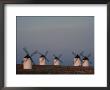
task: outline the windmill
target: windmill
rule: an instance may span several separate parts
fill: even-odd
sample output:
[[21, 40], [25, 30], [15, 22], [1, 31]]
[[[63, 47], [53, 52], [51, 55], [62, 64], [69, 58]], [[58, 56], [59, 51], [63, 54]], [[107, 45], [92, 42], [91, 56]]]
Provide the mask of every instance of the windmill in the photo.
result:
[[62, 55], [60, 54], [59, 56], [53, 55], [54, 59], [53, 61], [53, 65], [61, 65], [59, 64], [64, 62], [61, 60], [60, 59]]
[[46, 54], [43, 54], [39, 52], [36, 53], [40, 54], [39, 61], [39, 65], [46, 65], [46, 61], [49, 62], [49, 61], [46, 56], [47, 56], [48, 52], [47, 50], [45, 53]]
[[90, 66], [91, 62], [89, 60], [89, 56], [90, 58], [91, 54], [86, 55], [88, 56], [81, 55], [83, 56], [82, 62], [82, 66], [86, 67], [89, 66]]
[[32, 56], [36, 54], [38, 52], [36, 51], [35, 51], [30, 55], [27, 49], [25, 48], [23, 48], [23, 49], [26, 54], [26, 55], [23, 59], [22, 64], [23, 62], [23, 69], [32, 69], [32, 64], [34, 64], [34, 60], [33, 62]]
[[83, 51], [79, 54], [76, 54], [73, 50], [72, 54], [74, 55], [73, 65], [76, 66], [81, 66], [81, 61], [80, 54], [84, 52]]

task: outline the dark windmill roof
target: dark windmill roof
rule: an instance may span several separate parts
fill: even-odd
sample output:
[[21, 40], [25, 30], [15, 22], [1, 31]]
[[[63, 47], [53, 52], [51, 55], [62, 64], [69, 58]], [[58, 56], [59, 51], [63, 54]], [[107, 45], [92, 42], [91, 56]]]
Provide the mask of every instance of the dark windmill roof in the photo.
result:
[[40, 57], [44, 57], [45, 59], [45, 55], [41, 55]]
[[88, 57], [85, 56], [83, 59], [84, 60], [89, 60]]
[[32, 58], [28, 55], [27, 55], [23, 58]]
[[77, 54], [75, 58], [79, 58], [81, 57]]
[[57, 57], [53, 58], [59, 60], [59, 58]]

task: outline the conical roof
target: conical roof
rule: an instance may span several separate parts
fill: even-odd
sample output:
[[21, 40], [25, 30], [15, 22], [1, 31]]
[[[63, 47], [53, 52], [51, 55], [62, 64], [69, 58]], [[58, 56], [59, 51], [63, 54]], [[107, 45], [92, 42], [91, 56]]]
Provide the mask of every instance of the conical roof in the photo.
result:
[[41, 55], [40, 57], [44, 57], [45, 59], [45, 55]]
[[81, 57], [77, 54], [75, 58], [79, 58]]
[[57, 57], [53, 58], [59, 60], [59, 58]]
[[31, 58], [28, 54], [23, 58]]
[[83, 59], [84, 60], [89, 60], [88, 57], [85, 56]]

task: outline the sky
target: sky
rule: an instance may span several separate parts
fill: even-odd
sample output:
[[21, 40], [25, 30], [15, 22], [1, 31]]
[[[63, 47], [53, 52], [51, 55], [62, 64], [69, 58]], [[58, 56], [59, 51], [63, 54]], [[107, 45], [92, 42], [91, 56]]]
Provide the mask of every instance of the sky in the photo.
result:
[[[62, 57], [60, 58], [63, 62], [62, 65], [69, 65], [69, 66], [73, 65], [73, 63], [72, 61], [74, 57], [74, 55], [72, 55], [72, 51], [76, 51], [74, 52], [79, 53], [82, 51], [84, 51], [84, 55], [89, 55], [87, 54], [91, 53], [90, 61], [92, 62], [92, 65], [94, 65], [94, 58], [93, 60], [94, 54], [94, 17], [92, 16], [17, 16], [16, 19], [17, 45], [17, 50], [16, 57], [17, 55], [16, 62], [18, 64], [20, 64], [26, 54], [23, 50], [23, 47], [26, 47], [30, 54], [36, 50], [44, 54], [48, 49], [48, 51], [47, 58], [51, 61], [46, 63], [49, 64], [51, 64], [53, 59], [53, 54], [58, 55], [62, 54]], [[40, 55], [38, 54], [36, 54], [32, 57], [35, 64], [38, 64], [38, 59]]]

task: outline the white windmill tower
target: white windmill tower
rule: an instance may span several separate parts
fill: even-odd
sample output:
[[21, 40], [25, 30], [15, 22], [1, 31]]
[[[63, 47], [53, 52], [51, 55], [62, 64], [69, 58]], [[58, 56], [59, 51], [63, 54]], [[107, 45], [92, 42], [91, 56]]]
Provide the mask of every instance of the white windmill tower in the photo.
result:
[[82, 61], [82, 65], [83, 67], [87, 67], [90, 66], [91, 62], [89, 61], [89, 57], [92, 55], [90, 54], [86, 56], [82, 55], [83, 57]]
[[76, 54], [73, 50], [72, 54], [75, 56], [73, 62], [73, 66], [81, 66], [81, 60], [80, 56], [79, 56], [82, 52], [80, 54]]
[[60, 59], [62, 55], [56, 56], [57, 55], [52, 55], [54, 56], [53, 65], [61, 65], [59, 64], [64, 62], [61, 60]]
[[45, 53], [46, 54], [43, 54], [39, 52], [37, 53], [40, 54], [39, 61], [39, 65], [46, 65], [46, 61], [48, 61], [49, 63], [49, 61], [46, 56], [47, 56], [48, 52], [47, 50]]
[[34, 61], [32, 60], [32, 56], [38, 52], [36, 51], [34, 52], [30, 55], [26, 48], [23, 48], [24, 52], [25, 50], [26, 55], [23, 59], [22, 64], [23, 62], [23, 69], [32, 69], [32, 64], [34, 64]]

